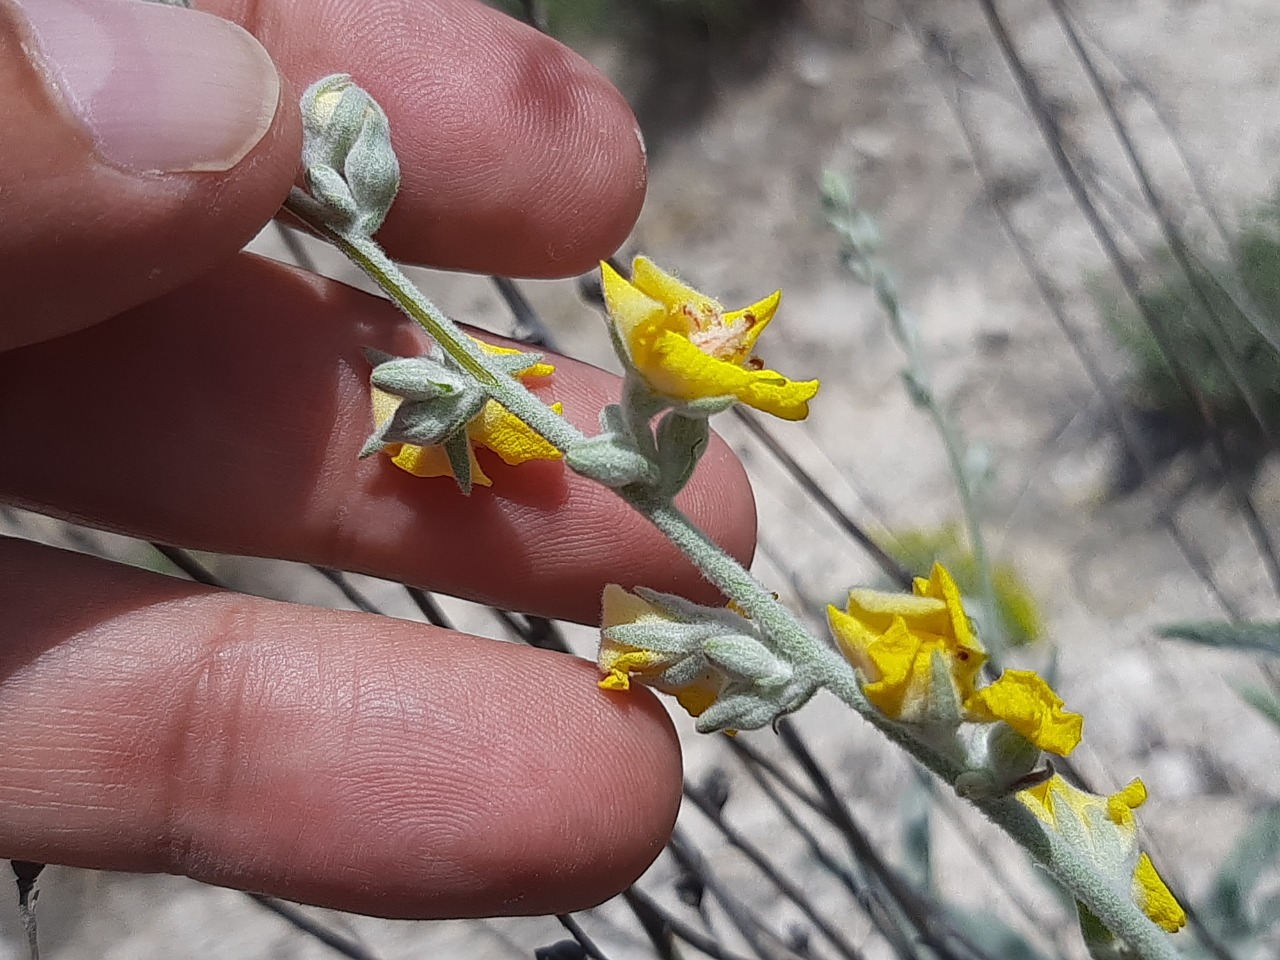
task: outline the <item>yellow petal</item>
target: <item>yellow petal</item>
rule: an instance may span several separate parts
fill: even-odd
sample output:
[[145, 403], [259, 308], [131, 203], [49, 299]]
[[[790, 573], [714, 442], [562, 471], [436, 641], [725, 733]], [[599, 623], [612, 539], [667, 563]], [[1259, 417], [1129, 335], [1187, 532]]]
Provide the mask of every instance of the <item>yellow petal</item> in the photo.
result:
[[736, 327], [739, 322], [748, 317], [752, 317], [752, 322], [746, 326], [746, 331], [741, 340], [738, 354], [735, 358], [740, 363], [744, 363], [753, 353], [755, 344], [760, 335], [772, 320], [779, 306], [781, 298], [781, 289], [767, 297], [741, 310], [724, 314], [725, 325], [731, 328]]
[[864, 624], [867, 629], [881, 633], [887, 630], [895, 618], [901, 618], [913, 632], [942, 636], [948, 636], [951, 621], [946, 604], [940, 599], [894, 592], [855, 588], [849, 592], [847, 613]]
[[1152, 921], [1169, 933], [1175, 933], [1185, 925], [1187, 918], [1185, 911], [1176, 899], [1156, 870], [1152, 861], [1146, 853], [1141, 853], [1133, 877], [1133, 900]]
[[1040, 749], [1062, 756], [1070, 755], [1082, 737], [1083, 716], [1062, 710], [1064, 703], [1042, 678], [1032, 671], [1006, 670], [996, 681], [978, 691], [965, 702], [965, 709], [977, 720], [983, 722], [1003, 721]]
[[832, 605], [828, 605], [827, 611], [829, 624], [838, 647], [846, 659], [856, 668], [873, 680], [879, 678], [870, 674], [874, 667], [868, 652], [870, 645], [878, 639], [882, 631], [869, 630], [860, 619], [845, 612]]
[[[411, 474], [420, 477], [454, 476], [453, 469], [443, 446], [433, 445], [425, 447], [411, 444], [388, 445], [384, 452], [390, 456], [393, 464]], [[474, 449], [469, 447], [469, 456], [473, 483], [484, 486], [491, 486], [492, 482], [481, 468], [475, 456]]]
[[655, 619], [667, 619], [657, 607], [635, 594], [630, 593], [619, 585], [611, 583], [605, 586], [602, 596], [602, 628], [606, 629], [612, 626]]
[[[469, 423], [467, 429], [469, 438], [474, 442], [498, 454], [506, 464], [516, 465], [532, 460], [552, 460], [561, 458], [561, 453], [526, 424], [495, 401], [490, 400], [483, 407], [480, 415]], [[562, 404], [557, 403], [550, 408], [557, 414], [562, 414]]]
[[633, 362], [656, 392], [682, 400], [731, 396], [754, 408], [786, 420], [801, 420], [808, 416], [808, 401], [819, 391], [819, 381], [792, 381], [773, 370], [752, 370], [706, 354], [684, 336], [665, 329], [650, 343], [647, 337], [633, 343]]
[[376, 427], [381, 428], [394, 414], [402, 399], [375, 387], [371, 387], [370, 398]]
[[652, 676], [662, 672], [669, 665], [655, 652], [614, 642], [604, 637], [598, 656], [598, 663], [602, 670], [614, 674]]
[[1147, 792], [1142, 779], [1136, 778], [1125, 787], [1107, 798], [1107, 814], [1109, 819], [1119, 826], [1128, 828], [1132, 830], [1136, 830], [1136, 818], [1132, 812], [1143, 804], [1147, 798]]
[[636, 257], [633, 262], [632, 283], [637, 290], [660, 303], [669, 311], [679, 310], [686, 305], [698, 314], [722, 313], [723, 309], [720, 303], [680, 281], [674, 276], [663, 270], [646, 257]]
[[907, 629], [900, 617], [884, 635], [869, 647], [867, 652], [873, 666], [869, 674], [870, 682], [864, 685], [864, 693], [886, 716], [899, 718], [913, 703], [927, 697], [931, 684], [931, 654], [938, 644], [925, 642]]
[[635, 328], [646, 323], [660, 323], [666, 312], [664, 304], [642, 292], [624, 278], [605, 261], [600, 264], [602, 283], [602, 291], [610, 317], [616, 326], [624, 343], [630, 348]]
[[[600, 669], [607, 674], [627, 674], [652, 679], [664, 672], [672, 663], [670, 658], [654, 651], [619, 642], [604, 633], [601, 637], [597, 660]], [[669, 619], [655, 606], [615, 584], [607, 584], [602, 595], [602, 630], [619, 625]], [[614, 689], [626, 689], [616, 685]]]
[[1106, 805], [1106, 798], [1080, 790], [1072, 785], [1059, 774], [1055, 774], [1045, 781], [1015, 795], [1044, 822], [1055, 829], [1062, 829], [1059, 819], [1074, 816], [1083, 829], [1092, 830], [1095, 824], [1103, 819]]
[[654, 685], [659, 689], [675, 697], [677, 701], [691, 716], [696, 717], [700, 715], [716, 702], [720, 691], [720, 679], [708, 671], [689, 683], [677, 687], [661, 683]]
[[612, 670], [608, 674], [598, 681], [598, 687], [604, 689], [626, 691], [630, 689], [630, 675], [624, 671]]
[[951, 623], [949, 634], [954, 637], [961, 648], [981, 654], [985, 660], [985, 651], [973, 630], [963, 604], [961, 593], [950, 573], [940, 563], [934, 563], [929, 581], [917, 579], [914, 586], [918, 593], [943, 600], [947, 608]]

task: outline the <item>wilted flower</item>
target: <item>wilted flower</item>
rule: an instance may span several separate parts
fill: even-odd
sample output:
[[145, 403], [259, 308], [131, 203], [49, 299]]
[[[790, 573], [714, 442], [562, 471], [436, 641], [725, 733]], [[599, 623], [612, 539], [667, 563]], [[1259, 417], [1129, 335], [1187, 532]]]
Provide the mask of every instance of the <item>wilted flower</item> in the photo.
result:
[[987, 657], [966, 616], [958, 590], [945, 568], [935, 564], [929, 580], [917, 578], [911, 595], [863, 589], [851, 590], [845, 612], [829, 605], [829, 622], [842, 653], [863, 674], [865, 695], [887, 716], [909, 723], [960, 723], [959, 707], [974, 693], [975, 681]]
[[[469, 444], [471, 480], [487, 487], [492, 483], [475, 458], [474, 448], [478, 446], [494, 451], [506, 464], [516, 465], [532, 460], [552, 460], [561, 458], [561, 453], [537, 433], [491, 398], [479, 406], [479, 412], [466, 422], [465, 431]], [[401, 469], [419, 477], [454, 476], [454, 471], [445, 448], [439, 444], [393, 443], [382, 444], [380, 448]], [[372, 387], [371, 398], [376, 428], [383, 428], [406, 399]], [[516, 361], [512, 372], [523, 378], [550, 376], [555, 367], [532, 358], [523, 368]], [[497, 356], [525, 356], [524, 351], [498, 346], [475, 340], [486, 353]], [[562, 404], [556, 403], [550, 408], [557, 413], [562, 413]]]
[[1083, 729], [1083, 716], [1063, 710], [1064, 702], [1040, 676], [1033, 671], [1006, 670], [993, 683], [977, 691], [964, 702], [969, 718], [975, 721], [991, 723], [1002, 721], [1023, 737], [1041, 749], [1062, 756], [1068, 756], [1081, 741]]
[[756, 340], [774, 316], [781, 298], [780, 291], [742, 310], [726, 312], [722, 305], [661, 270], [645, 257], [636, 257], [630, 282], [605, 263], [601, 264], [603, 292], [612, 323], [629, 363], [654, 393], [682, 402], [731, 398], [784, 419], [799, 420], [808, 416], [808, 402], [819, 390], [818, 380], [795, 382], [764, 366], [752, 353]]
[[[615, 584], [607, 584], [602, 597], [602, 633], [597, 662], [604, 676], [598, 684], [604, 689], [625, 690], [630, 688], [632, 677], [675, 697], [691, 716], [697, 717], [715, 702], [723, 681], [698, 652], [699, 638], [689, 631], [679, 629], [679, 621], [668, 612]], [[619, 641], [618, 636], [628, 637], [631, 642]]]
[[675, 697], [696, 720], [699, 732], [730, 731], [759, 728], [802, 705], [816, 690], [812, 680], [791, 667], [771, 650], [752, 621], [733, 608], [701, 606], [679, 597], [637, 587], [639, 596], [611, 583], [603, 594], [603, 629], [597, 664], [605, 675], [598, 685], [606, 689], [627, 690], [634, 680]]
[[1133, 812], [1147, 799], [1146, 787], [1140, 779], [1135, 779], [1117, 793], [1104, 797], [1080, 790], [1056, 774], [1045, 782], [1019, 792], [1017, 796], [1045, 825], [1087, 855], [1101, 874], [1129, 889], [1135, 902], [1151, 920], [1168, 932], [1176, 932], [1186, 923], [1186, 914], [1158, 873], [1149, 857], [1138, 847], [1136, 818]]

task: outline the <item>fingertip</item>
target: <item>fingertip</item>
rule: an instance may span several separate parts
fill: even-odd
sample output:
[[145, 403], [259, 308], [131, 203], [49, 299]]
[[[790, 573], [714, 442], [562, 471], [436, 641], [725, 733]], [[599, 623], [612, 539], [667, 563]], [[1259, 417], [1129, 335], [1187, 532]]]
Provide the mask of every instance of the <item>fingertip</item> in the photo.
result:
[[658, 697], [646, 688], [638, 686], [626, 691], [606, 691], [596, 686], [594, 695], [604, 702], [609, 720], [602, 753], [615, 778], [610, 788], [617, 832], [626, 841], [620, 845], [622, 855], [613, 871], [613, 890], [600, 891], [591, 906], [623, 890], [650, 866], [672, 835], [681, 801], [683, 782], [682, 752], [675, 727]]
[[[683, 777], [679, 739], [669, 716], [656, 696], [641, 686], [622, 692], [600, 690], [595, 666], [578, 659], [565, 664], [575, 677], [563, 688], [576, 702], [575, 728], [581, 736], [561, 744], [562, 754], [586, 759], [546, 802], [562, 804], [558, 815], [573, 828], [562, 832], [559, 846], [513, 871], [513, 861], [499, 850], [503, 862], [492, 865], [494, 875], [504, 874], [513, 899], [503, 909], [521, 913], [562, 912], [593, 907], [626, 889], [647, 870], [669, 841], [680, 805]], [[547, 874], [556, 876], [556, 889], [547, 889]], [[532, 891], [546, 890], [544, 897]]]
[[598, 689], [595, 665], [561, 654], [481, 639], [404, 621], [313, 609], [230, 594], [25, 543], [0, 542], [0, 592], [12, 649], [0, 662], [0, 703], [9, 722], [0, 731], [0, 795], [14, 815], [0, 822], [0, 848], [11, 856], [99, 868], [180, 872], [201, 880], [363, 913], [408, 919], [561, 912], [599, 903], [634, 881], [659, 853], [670, 834], [681, 792], [679, 743], [664, 710], [646, 690], [613, 695]]
[[[386, 93], [393, 125], [399, 120], [403, 178], [400, 198], [378, 237], [394, 254], [444, 267], [497, 272], [515, 276], [550, 278], [583, 274], [621, 246], [638, 218], [647, 186], [647, 165], [639, 127], [628, 105], [608, 79], [574, 51], [518, 22], [503, 18], [474, 31], [469, 41], [480, 46], [455, 62], [454, 84], [465, 93], [457, 98], [439, 96], [439, 78], [416, 69]], [[432, 102], [432, 114], [415, 113], [415, 103]]]
[[290, 0], [210, 0], [205, 6], [240, 22], [257, 35], [299, 89], [328, 73], [349, 73], [386, 109], [402, 173], [400, 193], [377, 239], [398, 259], [446, 268], [541, 278], [569, 276], [585, 272], [620, 246], [638, 217], [647, 184], [645, 152], [633, 112], [607, 78], [578, 54], [532, 28], [474, 0], [331, 0], [319, 3]]
[[0, 81], [8, 93], [0, 126], [0, 160], [7, 182], [22, 188], [0, 192], [0, 213], [8, 227], [0, 241], [0, 296], [13, 307], [0, 326], [0, 346], [11, 347], [49, 339], [91, 324], [178, 287], [235, 253], [271, 218], [287, 194], [296, 172], [302, 136], [294, 96], [259, 43], [238, 27], [203, 13], [124, 2], [42, 2], [0, 6]]

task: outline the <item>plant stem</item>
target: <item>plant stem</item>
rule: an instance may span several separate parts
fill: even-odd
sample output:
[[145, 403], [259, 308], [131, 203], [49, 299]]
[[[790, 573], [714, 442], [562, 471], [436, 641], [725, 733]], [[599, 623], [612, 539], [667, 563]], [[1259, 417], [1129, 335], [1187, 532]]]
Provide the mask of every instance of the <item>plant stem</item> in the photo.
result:
[[483, 350], [451, 320], [424, 296], [375, 241], [362, 235], [344, 235], [327, 226], [317, 203], [295, 187], [285, 205], [286, 209], [338, 249], [364, 271], [406, 315], [415, 321], [455, 360], [487, 389], [492, 398], [563, 453], [572, 445], [585, 439], [583, 434], [534, 395], [518, 379], [492, 368]]

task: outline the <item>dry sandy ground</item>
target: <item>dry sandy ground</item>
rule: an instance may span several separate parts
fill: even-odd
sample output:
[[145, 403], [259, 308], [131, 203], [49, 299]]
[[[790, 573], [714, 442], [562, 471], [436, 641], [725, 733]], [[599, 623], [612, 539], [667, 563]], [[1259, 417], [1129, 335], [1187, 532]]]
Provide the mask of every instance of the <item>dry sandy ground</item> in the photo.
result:
[[[1119, 445], [1088, 379], [991, 212], [964, 138], [939, 84], [895, 6], [885, 3], [860, 19], [854, 47], [832, 21], [779, 34], [772, 69], [750, 82], [727, 87], [702, 122], [657, 142], [650, 198], [632, 244], [733, 305], [783, 286], [785, 307], [766, 357], [776, 368], [825, 381], [812, 419], [773, 430], [841, 505], [877, 532], [936, 526], [958, 516], [938, 442], [896, 382], [901, 360], [869, 295], [842, 271], [819, 208], [818, 179], [828, 165], [849, 173], [884, 229], [886, 253], [913, 312], [936, 383], [972, 443], [991, 458], [986, 527], [1000, 556], [1015, 563], [1045, 606], [1063, 696], [1089, 719], [1079, 763], [1098, 785], [1113, 788], [1140, 774], [1152, 792], [1142, 820], [1157, 860], [1176, 884], [1196, 894], [1255, 811], [1280, 793], [1277, 733], [1240, 703], [1230, 686], [1256, 680], [1252, 659], [1161, 643], [1153, 624], [1222, 615], [1159, 519], [1170, 510], [1235, 603], [1251, 616], [1274, 616], [1279, 608], [1229, 498], [1210, 488], [1175, 497], [1191, 467], [1178, 460], [1139, 494], [1108, 496]], [[1222, 215], [1230, 222], [1270, 194], [1280, 134], [1280, 7], [1269, 0], [1082, 0], [1080, 19], [1130, 77], [1153, 91]], [[942, 35], [964, 79], [965, 98], [996, 186], [1109, 376], [1119, 376], [1123, 362], [1107, 344], [1085, 282], [1105, 269], [1102, 254], [1067, 196], [973, 4], [953, 2], [916, 7], [916, 24]], [[47, 959], [331, 956], [236, 894], [168, 878], [122, 878], [56, 870], [42, 897]], [[761, 520], [760, 576], [790, 600], [814, 605], [875, 577], [874, 568], [756, 444], [730, 421], [723, 426], [756, 478]], [[1056, 24], [1041, 3], [1009, 4], [1015, 37], [1051, 88], [1063, 128], [1090, 153], [1107, 207], [1124, 217], [1132, 250], [1152, 236], [1135, 186]], [[800, 720], [886, 849], [897, 847], [897, 811], [912, 781], [905, 765], [864, 726], [822, 701], [807, 708]], [[345, 919], [380, 957], [525, 957], [562, 934], [550, 920], [409, 924]], [[1020, 929], [1028, 928], [943, 815], [935, 816], [935, 868], [940, 888], [957, 903], [990, 906]], [[1120, 100], [1154, 171], [1195, 237], [1213, 250], [1208, 220], [1191, 208], [1187, 171], [1152, 109], [1128, 86]], [[607, 342], [597, 316], [566, 282], [527, 285], [561, 341], [582, 356], [607, 364]], [[817, 876], [799, 843], [779, 841], [776, 815], [739, 783], [727, 809], [736, 823], [766, 842], [820, 902], [844, 912], [838, 891]], [[424, 274], [427, 291], [457, 316], [506, 329], [503, 311], [484, 281]], [[785, 925], [797, 918], [740, 859], [721, 849], [695, 812], [684, 818], [740, 892]], [[642, 942], [609, 907], [593, 924], [612, 957], [645, 956]], [[687, 737], [687, 763], [694, 777], [727, 761], [720, 743]], [[1262, 511], [1280, 532], [1280, 479], [1268, 469], [1256, 487]], [[259, 564], [237, 576], [270, 590], [310, 589]], [[1056, 931], [1062, 915], [1024, 870], [1010, 867]], [[0, 914], [0, 958], [20, 957], [9, 903]], [[660, 864], [647, 883], [669, 903], [669, 868]], [[459, 607], [464, 622], [492, 633], [492, 621]], [[846, 923], [853, 941], [871, 943], [861, 919]], [[1081, 955], [1070, 934], [1058, 938], [1064, 956]], [[1048, 654], [1039, 649], [1018, 660], [1042, 668]], [[990, 839], [991, 857], [1012, 858], [1002, 841]], [[838, 4], [814, 16], [840, 19]], [[750, 739], [773, 751], [771, 734]], [[306, 599], [332, 600], [318, 587]]]

